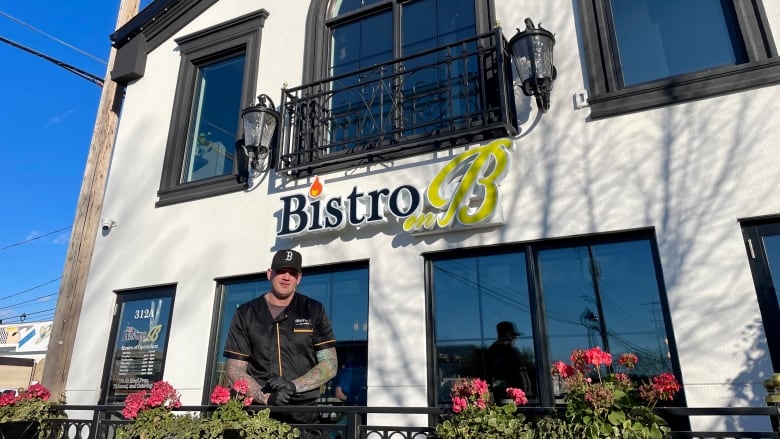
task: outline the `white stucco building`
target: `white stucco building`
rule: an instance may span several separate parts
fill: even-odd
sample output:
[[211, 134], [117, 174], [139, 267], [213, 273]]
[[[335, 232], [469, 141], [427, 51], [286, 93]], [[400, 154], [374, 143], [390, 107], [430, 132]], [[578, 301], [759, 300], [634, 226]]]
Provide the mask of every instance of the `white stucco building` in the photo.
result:
[[[111, 37], [119, 51], [113, 78], [127, 86], [101, 215], [116, 223], [97, 237], [66, 387], [69, 404], [120, 402], [126, 392], [163, 377], [180, 390], [186, 403], [200, 404], [220, 377], [225, 330], [235, 306], [265, 291], [265, 271], [275, 250], [294, 247], [303, 254], [304, 274], [300, 291], [325, 303], [333, 323], [342, 360], [350, 354], [367, 364], [366, 401], [371, 406], [431, 406], [447, 400], [447, 383], [457, 377], [484, 374], [484, 350], [496, 338], [495, 324], [512, 320], [521, 334], [516, 344], [524, 352], [523, 383], [534, 404], [553, 405], [558, 390], [548, 371], [554, 360], [567, 360], [571, 349], [595, 346], [638, 353], [648, 375], [669, 370], [684, 384], [677, 402], [693, 407], [763, 406], [763, 381], [780, 367], [780, 317], [770, 264], [778, 261], [780, 224], [780, 106], [780, 59], [776, 46], [780, 3], [756, 0], [750, 9], [738, 1], [701, 1], [695, 11], [677, 2], [453, 0], [302, 1], [156, 0]], [[556, 77], [547, 113], [521, 91], [505, 45], [527, 17], [554, 33]], [[258, 94], [266, 94], [283, 114], [268, 165], [245, 185], [237, 180], [241, 109], [253, 105]]]

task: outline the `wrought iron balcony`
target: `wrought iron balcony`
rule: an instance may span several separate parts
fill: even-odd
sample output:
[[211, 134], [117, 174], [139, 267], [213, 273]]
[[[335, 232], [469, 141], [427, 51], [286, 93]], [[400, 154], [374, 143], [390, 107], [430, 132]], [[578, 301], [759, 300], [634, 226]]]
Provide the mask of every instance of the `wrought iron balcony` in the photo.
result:
[[494, 31], [440, 47], [283, 91], [282, 100], [283, 126], [280, 149], [276, 155], [276, 170], [297, 175], [341, 168], [390, 159], [487, 139], [516, 134], [517, 130], [510, 58], [506, 42], [499, 27]]

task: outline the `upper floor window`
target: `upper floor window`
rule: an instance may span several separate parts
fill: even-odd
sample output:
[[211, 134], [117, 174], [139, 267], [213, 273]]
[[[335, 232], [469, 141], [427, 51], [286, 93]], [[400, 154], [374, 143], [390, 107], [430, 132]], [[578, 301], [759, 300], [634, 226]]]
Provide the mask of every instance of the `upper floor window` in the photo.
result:
[[623, 85], [627, 86], [725, 65], [741, 64], [747, 61], [740, 38], [737, 33], [738, 28], [735, 15], [731, 9], [720, 0], [686, 2], [663, 0], [611, 0], [611, 15], [614, 25], [620, 72]]
[[239, 133], [241, 109], [251, 104], [254, 98], [261, 30], [268, 12], [261, 10], [175, 40], [181, 52], [180, 67], [163, 168], [158, 205], [165, 205], [240, 190], [244, 187], [235, 179], [235, 146]]
[[209, 178], [233, 174], [235, 155], [234, 143], [238, 133], [235, 124], [234, 110], [241, 106], [241, 86], [246, 57], [243, 52], [222, 60], [200, 66], [193, 102], [193, 110], [187, 134], [182, 176], [179, 183], [186, 183]]
[[780, 81], [780, 62], [766, 19], [766, 14], [760, 0], [748, 4], [735, 0], [704, 0], [686, 1], [664, 0], [580, 0], [580, 12], [590, 89], [591, 118], [599, 118], [727, 93]]
[[289, 121], [284, 144], [278, 158], [278, 169], [312, 173], [313, 168], [341, 168], [357, 163], [412, 154], [411, 150], [463, 143], [465, 134], [472, 134], [470, 141], [501, 136], [513, 131], [514, 120], [508, 117], [510, 94], [506, 92], [508, 70], [503, 59], [503, 40], [491, 31], [490, 0], [343, 0], [327, 2], [312, 1], [309, 17], [310, 36], [305, 59], [304, 85], [286, 90], [283, 107]]

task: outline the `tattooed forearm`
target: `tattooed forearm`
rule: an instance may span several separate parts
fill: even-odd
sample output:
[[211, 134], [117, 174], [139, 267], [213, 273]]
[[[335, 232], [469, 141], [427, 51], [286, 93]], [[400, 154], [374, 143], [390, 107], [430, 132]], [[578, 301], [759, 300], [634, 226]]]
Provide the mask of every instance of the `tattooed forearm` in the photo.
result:
[[336, 375], [338, 366], [337, 361], [336, 348], [330, 348], [321, 351], [317, 351], [316, 355], [318, 362], [313, 368], [303, 375], [293, 380], [296, 387], [297, 392], [303, 392], [318, 388], [330, 380]]
[[252, 396], [255, 403], [266, 404], [269, 396], [269, 394], [263, 393], [261, 384], [260, 384], [246, 372], [247, 368], [247, 362], [245, 361], [233, 359], [227, 359], [226, 366], [227, 375], [231, 384], [238, 380], [243, 379], [247, 381], [249, 385], [249, 389], [248, 394]]

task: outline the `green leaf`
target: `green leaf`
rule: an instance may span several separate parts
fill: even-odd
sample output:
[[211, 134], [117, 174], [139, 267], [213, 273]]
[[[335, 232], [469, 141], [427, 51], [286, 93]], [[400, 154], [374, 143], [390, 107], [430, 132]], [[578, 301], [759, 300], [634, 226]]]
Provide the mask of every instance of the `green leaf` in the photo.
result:
[[623, 424], [627, 419], [625, 413], [621, 410], [613, 410], [608, 414], [607, 418], [611, 424], [617, 426]]

